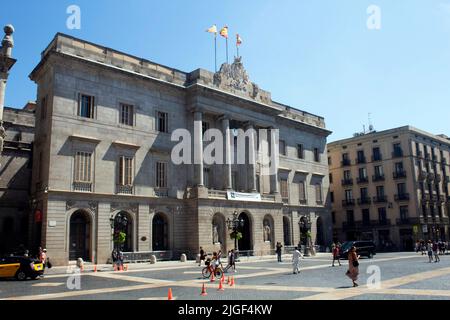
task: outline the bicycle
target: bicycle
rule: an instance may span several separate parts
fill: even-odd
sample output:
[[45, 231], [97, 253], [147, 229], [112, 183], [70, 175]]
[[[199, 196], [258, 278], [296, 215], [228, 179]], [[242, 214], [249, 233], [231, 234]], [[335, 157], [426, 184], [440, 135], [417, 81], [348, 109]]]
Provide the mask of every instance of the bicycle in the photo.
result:
[[[202, 275], [204, 279], [209, 278], [211, 277], [212, 273], [212, 269], [210, 265], [208, 265], [202, 269]], [[224, 273], [222, 264], [220, 264], [214, 269], [215, 277], [218, 278], [222, 277], [223, 273]]]

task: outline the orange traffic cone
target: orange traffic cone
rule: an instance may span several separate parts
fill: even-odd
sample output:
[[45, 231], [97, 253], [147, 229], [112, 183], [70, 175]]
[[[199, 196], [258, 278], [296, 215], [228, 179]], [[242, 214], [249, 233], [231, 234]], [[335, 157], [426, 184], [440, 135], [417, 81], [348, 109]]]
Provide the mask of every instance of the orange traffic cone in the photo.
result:
[[231, 284], [230, 283], [230, 276], [228, 276], [227, 281], [227, 285]]
[[221, 282], [220, 280], [219, 285], [218, 291], [224, 291], [223, 284], [222, 280]]
[[170, 289], [169, 287], [168, 294], [168, 300], [173, 300], [172, 291], [171, 287]]
[[216, 281], [214, 273], [211, 274], [211, 278], [210, 282], [215, 282]]
[[94, 272], [97, 272], [97, 265], [94, 265]]
[[120, 271], [124, 271], [124, 269], [123, 265], [120, 265]]
[[125, 270], [123, 271], [128, 271], [128, 265], [125, 265]]
[[225, 281], [225, 277], [223, 273], [222, 272], [221, 280], [220, 278], [221, 282], [223, 282]]
[[203, 283], [202, 289], [201, 296], [206, 296], [207, 294], [205, 284]]
[[234, 287], [235, 285], [234, 276], [232, 276], [230, 284], [230, 287]]

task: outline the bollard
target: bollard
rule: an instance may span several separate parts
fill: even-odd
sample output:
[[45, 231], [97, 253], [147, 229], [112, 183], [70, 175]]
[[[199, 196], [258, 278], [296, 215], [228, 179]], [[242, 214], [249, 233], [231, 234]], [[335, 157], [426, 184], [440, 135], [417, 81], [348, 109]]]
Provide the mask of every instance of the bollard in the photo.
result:
[[157, 261], [157, 259], [155, 255], [151, 255], [150, 258], [150, 262], [151, 264], [155, 264]]
[[182, 262], [186, 262], [187, 261], [187, 257], [186, 254], [182, 253], [184, 254], [181, 254], [180, 261]]

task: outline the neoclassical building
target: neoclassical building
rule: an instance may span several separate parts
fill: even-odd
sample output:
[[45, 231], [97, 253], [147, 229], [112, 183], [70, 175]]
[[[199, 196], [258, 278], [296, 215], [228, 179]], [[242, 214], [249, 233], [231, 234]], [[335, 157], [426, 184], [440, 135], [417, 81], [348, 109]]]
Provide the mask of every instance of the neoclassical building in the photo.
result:
[[[238, 242], [238, 249], [256, 255], [271, 252], [278, 241], [288, 246], [297, 244], [307, 231], [305, 222], [310, 221], [311, 241], [322, 246], [331, 241], [331, 218], [328, 203], [328, 173], [326, 139], [329, 134], [323, 118], [273, 101], [270, 94], [250, 81], [239, 57], [232, 65], [224, 64], [217, 74], [201, 69], [187, 73], [62, 34], [57, 34], [42, 54], [41, 61], [29, 76], [38, 86], [32, 187], [35, 209], [42, 212], [42, 223], [41, 240], [56, 264], [65, 264], [79, 257], [97, 263], [106, 263], [110, 256], [119, 230], [126, 235], [123, 245], [124, 251], [138, 253], [156, 252], [161, 256], [177, 258], [182, 251], [193, 257], [201, 245], [209, 252], [221, 249], [225, 252], [235, 247], [226, 221], [236, 215], [244, 223], [238, 228], [243, 237]], [[279, 165], [272, 175], [262, 174], [261, 163], [249, 164], [217, 163], [175, 164], [171, 157], [173, 149], [179, 141], [171, 141], [176, 129], [186, 129], [192, 136], [192, 145], [208, 147], [208, 129], [217, 129], [224, 134], [224, 156], [230, 160], [237, 129], [279, 129]], [[257, 148], [260, 136], [256, 133], [247, 137], [246, 148]], [[203, 148], [194, 148], [193, 158], [202, 159]]]

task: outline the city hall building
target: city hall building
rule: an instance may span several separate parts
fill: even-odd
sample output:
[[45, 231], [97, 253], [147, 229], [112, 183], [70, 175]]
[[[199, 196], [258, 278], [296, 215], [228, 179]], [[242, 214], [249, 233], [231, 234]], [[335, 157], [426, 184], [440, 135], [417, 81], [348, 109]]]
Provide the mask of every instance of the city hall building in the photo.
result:
[[[235, 248], [228, 221], [239, 217], [242, 237], [238, 242], [238, 249], [253, 255], [271, 253], [278, 241], [287, 246], [295, 245], [308, 234], [315, 245], [327, 245], [331, 240], [331, 218], [328, 206], [328, 174], [326, 137], [330, 134], [321, 117], [272, 101], [271, 94], [250, 81], [239, 57], [231, 64], [224, 64], [216, 74], [202, 69], [187, 73], [62, 34], [57, 34], [42, 54], [41, 60], [29, 77], [38, 85], [32, 185], [33, 211], [43, 214], [34, 224], [33, 237], [39, 236], [55, 264], [62, 265], [79, 258], [96, 263], [107, 263], [115, 244], [116, 229], [121, 229], [126, 236], [122, 245], [126, 253], [157, 253], [162, 257], [178, 259], [182, 252], [193, 258], [201, 246], [209, 252]], [[184, 129], [192, 134], [193, 143], [209, 145], [204, 133], [216, 128], [224, 133], [224, 155], [229, 159], [235, 136], [228, 133], [250, 128], [257, 129], [279, 129], [279, 166], [271, 176], [261, 174], [261, 164], [174, 164], [171, 158], [173, 148], [178, 142], [170, 138], [176, 129]], [[248, 136], [248, 148], [256, 146], [259, 136]], [[193, 157], [201, 158], [204, 149], [196, 148]]]

